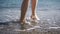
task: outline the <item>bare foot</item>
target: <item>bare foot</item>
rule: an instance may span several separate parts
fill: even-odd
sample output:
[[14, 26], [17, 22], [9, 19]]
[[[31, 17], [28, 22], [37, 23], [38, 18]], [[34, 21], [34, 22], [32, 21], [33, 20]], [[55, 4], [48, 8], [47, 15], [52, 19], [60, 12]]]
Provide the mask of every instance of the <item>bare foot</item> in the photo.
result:
[[31, 24], [33, 26], [38, 24], [40, 19], [36, 16], [38, 15], [34, 16], [33, 16], [26, 18], [27, 22]]
[[32, 15], [31, 18], [33, 20], [41, 20], [36, 16], [38, 15]]
[[25, 20], [21, 21], [20, 20], [20, 24], [21, 28], [20, 29], [24, 30], [25, 29], [24, 24], [25, 24]]
[[33, 26], [29, 23], [28, 24], [26, 20], [25, 20], [21, 22], [21, 29], [24, 30], [29, 28]]

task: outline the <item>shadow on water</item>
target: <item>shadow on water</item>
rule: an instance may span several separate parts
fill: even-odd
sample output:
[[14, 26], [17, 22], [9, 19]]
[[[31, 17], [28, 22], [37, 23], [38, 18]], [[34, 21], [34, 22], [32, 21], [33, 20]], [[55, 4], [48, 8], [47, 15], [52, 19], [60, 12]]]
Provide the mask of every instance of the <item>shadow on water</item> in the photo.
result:
[[19, 21], [8, 21], [6, 22], [0, 22], [0, 25], [9, 25], [9, 23], [19, 23]]

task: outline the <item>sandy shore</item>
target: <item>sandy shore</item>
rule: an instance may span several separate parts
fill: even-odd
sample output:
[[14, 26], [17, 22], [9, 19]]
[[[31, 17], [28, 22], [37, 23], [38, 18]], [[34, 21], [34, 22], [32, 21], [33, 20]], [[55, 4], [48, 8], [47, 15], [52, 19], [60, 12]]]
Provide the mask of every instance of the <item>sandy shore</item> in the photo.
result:
[[[16, 9], [16, 8], [13, 9], [13, 8], [9, 8], [9, 9], [7, 9], [5, 8], [5, 9], [2, 9], [0, 10], [1, 12], [0, 12], [0, 34], [60, 34], [60, 28], [59, 27], [60, 27], [60, 15], [59, 14], [60, 14], [60, 12], [59, 12], [60, 10], [42, 10], [41, 11], [39, 10], [37, 11], [37, 14], [40, 19], [40, 21], [39, 21], [39, 26], [41, 26], [42, 27], [42, 29], [39, 28], [39, 29], [30, 30], [30, 31], [24, 31], [24, 32], [23, 31], [21, 32], [21, 31], [13, 31], [16, 28], [19, 29], [18, 27], [21, 25], [17, 25], [18, 23], [17, 23], [13, 21], [14, 20], [16, 21], [16, 19], [19, 19], [19, 16], [20, 16], [20, 9]], [[27, 15], [28, 18], [30, 16], [30, 12], [32, 11], [29, 9]], [[53, 27], [49, 29], [49, 27]], [[43, 29], [43, 28], [47, 28], [47, 29]], [[6, 11], [6, 12], [3, 12], [3, 11]], [[29, 10], [30, 10], [30, 11]], [[11, 20], [12, 20], [12, 21]], [[17, 26], [18, 26], [18, 27]]]

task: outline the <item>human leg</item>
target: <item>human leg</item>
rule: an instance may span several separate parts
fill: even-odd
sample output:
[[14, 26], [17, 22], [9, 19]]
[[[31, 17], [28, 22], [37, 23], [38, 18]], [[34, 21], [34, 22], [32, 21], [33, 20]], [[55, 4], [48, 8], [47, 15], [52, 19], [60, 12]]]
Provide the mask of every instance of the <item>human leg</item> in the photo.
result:
[[39, 20], [39, 19], [36, 14], [36, 9], [38, 1], [39, 0], [32, 0], [32, 13], [31, 17], [34, 21], [35, 19]]
[[20, 19], [21, 29], [24, 29], [25, 28], [24, 24], [25, 26], [25, 16], [27, 11], [29, 0], [23, 0], [23, 2], [21, 6], [21, 15]]
[[23, 0], [23, 2], [21, 8], [21, 13], [20, 22], [21, 24], [25, 23], [25, 16], [27, 11], [28, 5], [29, 0]]

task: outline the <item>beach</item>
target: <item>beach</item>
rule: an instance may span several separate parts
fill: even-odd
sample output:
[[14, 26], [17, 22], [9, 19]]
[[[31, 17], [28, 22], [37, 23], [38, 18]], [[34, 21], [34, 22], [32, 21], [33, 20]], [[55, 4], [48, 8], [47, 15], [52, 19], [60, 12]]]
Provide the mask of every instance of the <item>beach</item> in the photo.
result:
[[[17, 25], [19, 23], [13, 22], [20, 19], [20, 15], [21, 15], [21, 3], [23, 2], [20, 0], [20, 2], [17, 1], [17, 4], [16, 1], [13, 0], [13, 1], [11, 0], [9, 2], [7, 1], [5, 3], [2, 3], [2, 2], [4, 2], [3, 0], [2, 1], [0, 0], [1, 3], [0, 3], [0, 34], [59, 34], [60, 33], [60, 0], [39, 0], [39, 3], [38, 3], [37, 9], [36, 9], [36, 12], [40, 20], [39, 20], [39, 26], [41, 26], [42, 27], [42, 29], [35, 29], [36, 30], [24, 31], [24, 32], [21, 32], [21, 31], [13, 31], [16, 28], [19, 29], [19, 27], [20, 25]], [[26, 18], [29, 18], [31, 14], [31, 6], [29, 6], [28, 10], [27, 10]], [[49, 27], [52, 27], [52, 28], [49, 28]], [[46, 29], [44, 29], [45, 27]], [[7, 3], [9, 3], [7, 4]], [[13, 2], [14, 1], [14, 2]], [[20, 4], [19, 3], [20, 3]], [[18, 27], [17, 26], [18, 26]], [[58, 28], [57, 27], [58, 27]]]

